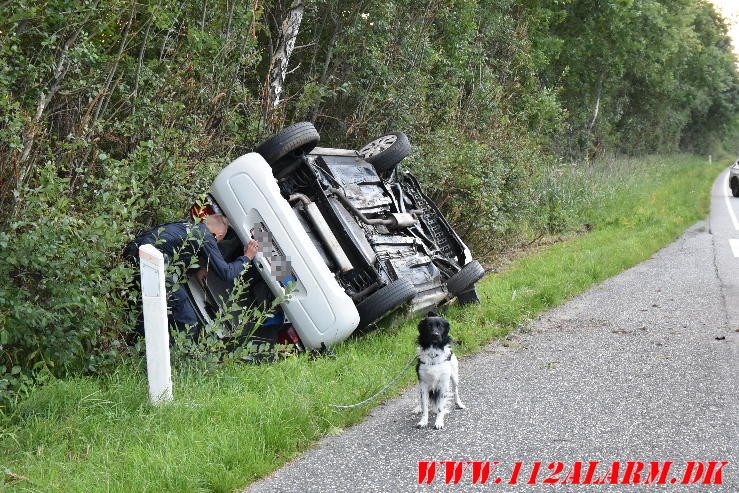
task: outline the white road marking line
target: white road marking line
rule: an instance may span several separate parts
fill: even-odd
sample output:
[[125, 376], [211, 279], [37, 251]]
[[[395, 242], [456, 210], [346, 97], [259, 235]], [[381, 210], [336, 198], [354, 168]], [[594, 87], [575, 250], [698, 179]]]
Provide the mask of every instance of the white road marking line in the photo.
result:
[[734, 257], [739, 257], [739, 239], [729, 239], [730, 246]]
[[729, 198], [731, 196], [731, 192], [728, 188], [726, 189], [727, 193], [725, 196], [725, 200], [728, 211], [731, 219], [734, 226], [735, 230], [739, 230], [739, 222], [731, 205]]

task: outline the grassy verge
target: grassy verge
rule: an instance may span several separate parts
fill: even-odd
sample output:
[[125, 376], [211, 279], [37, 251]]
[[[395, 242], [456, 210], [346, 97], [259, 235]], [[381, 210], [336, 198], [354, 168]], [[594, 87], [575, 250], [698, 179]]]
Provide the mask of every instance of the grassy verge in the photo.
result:
[[[397, 374], [414, 352], [415, 323], [408, 320], [336, 347], [337, 358], [312, 360], [306, 357], [293, 358], [271, 365], [230, 367], [205, 375], [183, 370], [174, 375], [176, 402], [159, 408], [148, 406], [145, 375], [140, 363], [130, 363], [109, 376], [55, 381], [32, 394], [9, 416], [0, 416], [0, 486], [25, 491], [233, 491], [268, 473], [311, 446], [319, 437], [336, 432], [361, 420], [372, 405], [348, 411], [333, 410], [329, 404], [357, 402], [370, 395]], [[590, 233], [553, 245], [514, 262], [504, 273], [488, 278], [479, 285], [482, 305], [464, 310], [452, 309], [448, 314], [454, 325], [460, 353], [470, 353], [496, 337], [503, 337], [518, 324], [646, 258], [678, 236], [688, 226], [707, 214], [710, 186], [722, 165], [708, 166], [694, 158], [676, 157], [653, 172], [640, 174], [589, 210], [581, 211], [580, 218], [595, 227]], [[413, 382], [411, 371], [389, 394], [396, 395]]]

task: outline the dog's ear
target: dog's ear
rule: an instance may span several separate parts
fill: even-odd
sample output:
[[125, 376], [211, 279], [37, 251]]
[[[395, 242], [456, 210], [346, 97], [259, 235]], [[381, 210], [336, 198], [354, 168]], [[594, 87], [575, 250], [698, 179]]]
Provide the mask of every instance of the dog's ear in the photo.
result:
[[419, 321], [418, 328], [419, 333], [422, 333], [427, 326], [428, 324], [428, 319], [426, 318], [424, 318]]
[[450, 325], [448, 320], [447, 319], [443, 319], [444, 332], [444, 336], [447, 336], [449, 333], [450, 329]]

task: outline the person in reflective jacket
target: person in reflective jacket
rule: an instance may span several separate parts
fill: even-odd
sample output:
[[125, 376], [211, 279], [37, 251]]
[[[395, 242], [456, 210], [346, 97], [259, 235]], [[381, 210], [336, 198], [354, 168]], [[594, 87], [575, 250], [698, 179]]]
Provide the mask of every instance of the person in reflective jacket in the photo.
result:
[[[173, 222], [158, 226], [136, 237], [124, 250], [124, 259], [138, 263], [138, 248], [145, 244], [152, 244], [164, 254], [166, 263], [175, 261], [186, 269], [193, 265], [193, 257], [203, 256], [209, 268], [225, 281], [230, 282], [242, 273], [245, 265], [253, 260], [259, 245], [257, 241], [252, 240], [243, 248], [243, 255], [230, 262], [225, 261], [217, 244], [225, 237], [228, 230], [228, 222], [225, 216], [218, 214], [206, 216], [201, 223]], [[180, 283], [170, 294], [168, 300], [175, 326], [180, 330], [185, 330], [190, 338], [198, 337], [197, 317], [184, 289]], [[172, 276], [168, 276], [167, 280], [170, 285], [175, 282]], [[140, 327], [136, 329], [142, 332]]]

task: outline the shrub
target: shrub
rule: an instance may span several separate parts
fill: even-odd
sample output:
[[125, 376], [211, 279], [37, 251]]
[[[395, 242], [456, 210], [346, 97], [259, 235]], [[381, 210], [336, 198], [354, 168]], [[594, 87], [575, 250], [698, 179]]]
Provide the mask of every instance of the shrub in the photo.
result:
[[[0, 378], [7, 385], [22, 391], [34, 372], [46, 367], [58, 375], [68, 371], [100, 371], [112, 365], [121, 343], [118, 334], [126, 329], [127, 318], [123, 311], [127, 295], [122, 289], [132, 272], [117, 260], [126, 231], [134, 227], [129, 209], [122, 207], [112, 216], [97, 213], [102, 207], [112, 207], [109, 191], [87, 194], [91, 202], [69, 200], [69, 179], [59, 178], [50, 164], [40, 171], [38, 185], [23, 191], [22, 209], [11, 222], [0, 243], [0, 277], [9, 281], [0, 286], [0, 342], [3, 352], [0, 361]], [[98, 184], [105, 188], [104, 180]]]

